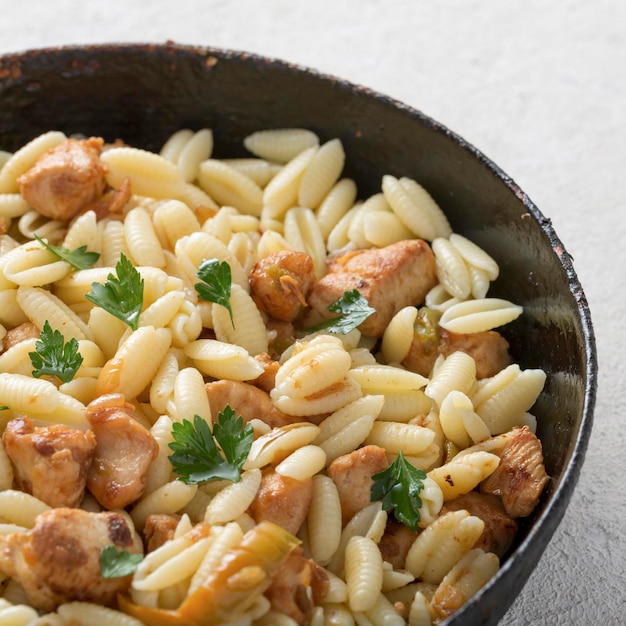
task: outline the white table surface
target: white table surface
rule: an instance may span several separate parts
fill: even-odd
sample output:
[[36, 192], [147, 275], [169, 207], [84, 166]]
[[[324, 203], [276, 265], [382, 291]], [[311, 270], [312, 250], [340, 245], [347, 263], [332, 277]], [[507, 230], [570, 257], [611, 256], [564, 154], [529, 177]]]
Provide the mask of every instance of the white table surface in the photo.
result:
[[94, 2], [87, 0], [0, 0], [0, 53], [55, 45], [124, 42], [176, 42], [251, 51], [305, 65], [378, 90], [422, 110], [463, 136], [503, 168], [550, 219], [571, 256], [587, 296], [595, 325], [600, 365], [599, 390], [593, 433], [579, 483], [563, 520], [533, 575], [503, 620], [502, 624], [615, 625], [626, 623], [626, 541], [623, 536], [626, 516], [626, 469], [624, 335], [617, 327], [625, 312], [626, 207], [626, 4], [623, 0], [442, 0], [438, 2], [363, 0], [257, 0], [110, 0]]

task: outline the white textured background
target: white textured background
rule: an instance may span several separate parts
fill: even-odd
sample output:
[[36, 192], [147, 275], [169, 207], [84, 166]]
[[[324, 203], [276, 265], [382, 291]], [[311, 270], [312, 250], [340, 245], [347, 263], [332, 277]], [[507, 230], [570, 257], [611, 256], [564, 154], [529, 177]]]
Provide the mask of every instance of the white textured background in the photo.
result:
[[0, 53], [53, 45], [122, 42], [175, 42], [246, 50], [294, 62], [376, 89], [424, 111], [473, 143], [512, 176], [554, 225], [572, 257], [591, 307], [599, 347], [600, 381], [594, 430], [580, 482], [564, 519], [533, 575], [503, 620], [502, 624], [626, 625], [626, 499], [623, 486], [626, 479], [626, 417], [623, 325], [626, 302], [624, 286], [626, 254], [626, 2], [622, 0], [442, 0], [438, 1], [316, 0], [309, 2], [282, 0], [142, 0], [138, 1], [38, 0], [0, 0]]

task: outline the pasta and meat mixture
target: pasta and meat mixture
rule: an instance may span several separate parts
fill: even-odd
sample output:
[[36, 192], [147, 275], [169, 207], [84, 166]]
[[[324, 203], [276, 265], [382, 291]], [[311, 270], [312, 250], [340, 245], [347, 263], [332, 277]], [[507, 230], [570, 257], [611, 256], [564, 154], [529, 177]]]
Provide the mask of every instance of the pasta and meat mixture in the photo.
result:
[[513, 543], [519, 519], [532, 513], [548, 480], [531, 409], [545, 384], [545, 372], [515, 365], [499, 328], [523, 313], [517, 304], [487, 296], [499, 266], [482, 248], [453, 230], [439, 205], [415, 179], [383, 175], [379, 194], [359, 200], [355, 181], [342, 177], [345, 155], [340, 139], [325, 141], [306, 129], [262, 130], [244, 139], [249, 158], [215, 159], [211, 129], [174, 132], [158, 154], [100, 138], [68, 137], [58, 130], [42, 134], [14, 153], [0, 152], [0, 618], [15, 624], [59, 625], [222, 624], [263, 626], [437, 624], [455, 612], [493, 576]]

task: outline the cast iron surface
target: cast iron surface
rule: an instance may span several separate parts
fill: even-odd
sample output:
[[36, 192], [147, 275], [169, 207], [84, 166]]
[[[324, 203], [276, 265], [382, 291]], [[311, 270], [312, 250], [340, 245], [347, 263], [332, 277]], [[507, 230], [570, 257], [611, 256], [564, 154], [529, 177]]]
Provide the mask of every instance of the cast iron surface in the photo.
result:
[[158, 150], [169, 135], [180, 128], [213, 128], [217, 157], [245, 155], [241, 140], [253, 130], [292, 126], [311, 128], [324, 140], [339, 136], [347, 154], [345, 175], [356, 179], [361, 198], [380, 190], [381, 175], [411, 176], [424, 185], [447, 213], [454, 231], [464, 234], [486, 249], [499, 262], [501, 274], [489, 293], [524, 305], [525, 314], [505, 330], [514, 359], [524, 368], [541, 367], [548, 372], [548, 383], [533, 412], [537, 415], [550, 484], [534, 514], [523, 522], [518, 540], [496, 577], [470, 602], [444, 624], [496, 624], [522, 588], [561, 519], [579, 475], [591, 429], [596, 387], [596, 356], [594, 336], [587, 302], [569, 257], [551, 225], [508, 175], [463, 139], [420, 112], [384, 96], [336, 78], [279, 61], [239, 52], [165, 44], [161, 45], [115, 45], [36, 50], [0, 57], [0, 149], [14, 150], [42, 132], [53, 129], [103, 137], [110, 142], [120, 137], [132, 145]]

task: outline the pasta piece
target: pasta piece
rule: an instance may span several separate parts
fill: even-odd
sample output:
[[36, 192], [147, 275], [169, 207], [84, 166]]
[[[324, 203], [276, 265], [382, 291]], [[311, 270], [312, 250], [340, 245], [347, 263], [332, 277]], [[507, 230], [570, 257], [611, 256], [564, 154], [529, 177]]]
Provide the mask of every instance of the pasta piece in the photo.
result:
[[206, 160], [210, 158], [213, 150], [213, 135], [210, 129], [204, 128], [194, 133], [184, 144], [176, 160], [176, 164], [181, 171], [184, 179], [188, 183], [193, 182], [197, 176], [199, 165]]
[[451, 354], [445, 359], [440, 367], [436, 369], [433, 376], [426, 387], [425, 394], [433, 400], [440, 407], [446, 396], [452, 391], [459, 391], [467, 395], [472, 388], [476, 380], [476, 365], [474, 359], [469, 355], [460, 351]]
[[327, 466], [337, 458], [355, 449], [364, 442], [371, 431], [374, 423], [375, 417], [372, 415], [362, 415], [347, 425], [335, 434], [322, 441], [319, 445], [324, 451], [326, 455], [326, 462]]
[[243, 142], [246, 149], [253, 154], [261, 158], [279, 163], [287, 163], [305, 150], [319, 145], [319, 139], [316, 134], [307, 129], [290, 128], [257, 131], [246, 137]]
[[499, 463], [499, 456], [488, 452], [474, 452], [460, 456], [457, 456], [447, 463], [431, 470], [427, 476], [436, 482], [442, 491], [445, 500], [450, 500], [470, 492], [480, 483], [495, 471]]
[[379, 593], [375, 600], [374, 606], [364, 614], [372, 625], [379, 624], [383, 624], [391, 626], [401, 626], [405, 623], [404, 619], [382, 593]]
[[12, 373], [30, 377], [33, 371], [33, 367], [28, 354], [36, 350], [37, 338], [31, 338], [20, 342], [12, 346], [7, 350], [0, 354], [0, 372]]
[[317, 208], [315, 213], [322, 236], [326, 242], [331, 231], [339, 221], [355, 203], [357, 192], [356, 184], [352, 179], [344, 178], [337, 182], [324, 198]]
[[372, 427], [364, 443], [367, 445], [375, 445], [381, 447], [390, 453], [397, 454], [400, 450], [409, 455], [418, 455], [424, 451], [435, 439], [435, 433], [431, 430], [417, 425], [394, 422], [375, 422]]
[[184, 128], [178, 130], [169, 136], [163, 145], [159, 153], [160, 156], [174, 164], [176, 164], [179, 158], [181, 152], [185, 146], [194, 135], [194, 132], [190, 129]]
[[486, 425], [474, 411], [471, 400], [463, 393], [459, 391], [451, 391], [442, 402], [439, 413], [440, 423], [446, 438], [461, 449], [489, 438], [491, 433]]
[[140, 314], [139, 323], [139, 327], [150, 326], [157, 328], [163, 328], [167, 326], [178, 312], [185, 301], [185, 295], [183, 291], [171, 291], [166, 293], [151, 304]]
[[0, 291], [0, 322], [8, 328], [13, 328], [25, 322], [29, 321], [27, 317], [18, 302], [17, 298], [18, 290], [16, 289], [5, 289]]
[[183, 193], [185, 182], [181, 172], [176, 166], [157, 154], [136, 148], [130, 147], [115, 147], [102, 153], [101, 160], [108, 168], [106, 179], [110, 187], [119, 188], [127, 177], [130, 181], [132, 192], [137, 195], [158, 198], [175, 198]]
[[1, 438], [0, 440], [0, 492], [11, 489], [13, 484], [14, 474], [13, 466]]
[[174, 400], [175, 414], [172, 416], [179, 421], [186, 419], [192, 422], [195, 415], [198, 415], [208, 423], [212, 423], [211, 411], [205, 387], [204, 379], [201, 374], [196, 368], [188, 367], [179, 371], [176, 377], [174, 385]]
[[254, 181], [238, 171], [222, 162], [214, 159], [209, 159], [199, 164], [198, 177], [198, 184], [220, 205], [232, 206], [244, 213], [260, 217], [263, 204], [263, 191]]
[[173, 514], [183, 509], [191, 500], [198, 489], [198, 485], [190, 485], [178, 480], [174, 480], [169, 482], [145, 496], [133, 507], [130, 513], [132, 519], [135, 527], [139, 530], [143, 530], [147, 517], [150, 515], [158, 513], [165, 514]]
[[452, 568], [473, 546], [484, 530], [484, 523], [479, 517], [471, 516], [466, 510], [450, 511], [438, 518], [419, 534], [409, 550], [406, 559], [406, 568], [417, 578], [430, 583], [438, 584]]
[[265, 159], [255, 158], [234, 158], [232, 159], [222, 159], [222, 162], [236, 170], [254, 181], [261, 188], [265, 187], [271, 179], [280, 168], [280, 166], [274, 165]]
[[245, 469], [261, 468], [272, 463], [277, 463], [293, 452], [309, 444], [316, 439], [320, 429], [316, 425], [306, 422], [297, 422], [280, 427], [274, 428], [254, 441], [251, 447], [246, 461], [244, 465]]
[[37, 498], [27, 493], [11, 489], [8, 489], [0, 492], [0, 519], [2, 522], [12, 524], [30, 529], [34, 527], [38, 515], [46, 511], [51, 510], [49, 506]]
[[185, 354], [193, 360], [195, 366], [203, 373], [220, 380], [220, 378], [239, 381], [253, 380], [263, 373], [263, 366], [243, 348], [229, 343], [210, 339], [200, 339], [191, 342], [184, 348]]
[[317, 221], [314, 214], [311, 209], [299, 207], [295, 207], [288, 210], [284, 218], [284, 237], [292, 249], [298, 251], [305, 252], [312, 258], [316, 277], [319, 279], [326, 273], [326, 251], [323, 238]]
[[403, 240], [410, 239], [413, 235], [396, 214], [389, 211], [375, 211], [364, 215], [362, 227], [363, 236], [366, 241], [377, 247], [384, 247]]
[[402, 177], [399, 181], [401, 185], [408, 194], [411, 199], [429, 221], [435, 232], [435, 237], [450, 237], [452, 231], [446, 215], [426, 190], [413, 179], [406, 177]]
[[485, 298], [478, 300], [472, 300], [455, 304], [444, 311], [439, 322], [440, 326], [452, 332], [461, 333], [475, 333], [489, 330], [508, 323], [516, 319], [523, 312], [523, 308], [506, 300], [494, 298]]
[[130, 210], [127, 214], [124, 221], [124, 228], [125, 240], [135, 265], [140, 266], [149, 266], [161, 268], [165, 267], [165, 259], [162, 248], [154, 229], [151, 218], [147, 211], [139, 206]]
[[19, 193], [0, 193], [0, 216], [6, 220], [11, 220], [12, 218], [19, 217], [23, 215], [30, 210], [30, 206], [22, 197]]
[[99, 626], [141, 626], [141, 622], [133, 617], [110, 608], [87, 602], [74, 601], [62, 604], [57, 609], [57, 613], [63, 620], [63, 624], [70, 624], [73, 626], [91, 626], [96, 623]]
[[425, 298], [425, 305], [429, 308], [442, 312], [461, 301], [459, 299], [449, 294], [443, 285], [437, 284], [428, 292]]
[[320, 444], [341, 431], [363, 415], [369, 415], [376, 419], [382, 408], [385, 398], [381, 395], [366, 395], [342, 407], [324, 419], [319, 426], [319, 433], [315, 440], [315, 444]]
[[409, 353], [414, 336], [414, 325], [418, 312], [416, 307], [412, 306], [408, 306], [399, 310], [393, 317], [385, 330], [382, 338], [381, 351], [388, 364], [401, 363]]
[[347, 543], [345, 553], [345, 578], [348, 589], [348, 605], [352, 611], [365, 612], [373, 608], [382, 590], [383, 574], [382, 568], [383, 564], [379, 547], [370, 539], [359, 536], [354, 536]]
[[311, 477], [316, 474], [324, 468], [326, 464], [326, 454], [319, 446], [307, 444], [297, 449], [290, 454], [276, 466], [275, 470], [278, 474], [298, 480], [303, 481]]
[[218, 492], [206, 508], [205, 521], [211, 524], [223, 524], [234, 520], [241, 516], [248, 508], [252, 502], [259, 488], [261, 481], [261, 472], [258, 468], [243, 471], [240, 481], [232, 484]]
[[345, 213], [345, 215], [337, 222], [328, 235], [326, 242], [327, 249], [331, 252], [342, 250], [349, 246], [353, 246], [353, 245], [349, 238], [348, 233], [351, 222], [354, 217], [358, 212], [361, 205], [357, 203]]
[[100, 262], [105, 267], [115, 267], [123, 254], [130, 259], [130, 253], [126, 242], [123, 222], [112, 220], [106, 222], [101, 232], [101, 255]]
[[86, 246], [88, 250], [95, 252], [100, 253], [101, 249], [100, 232], [97, 221], [96, 214], [92, 209], [84, 213], [77, 216], [72, 222], [67, 232], [63, 241], [63, 246], [69, 250], [73, 250], [82, 246]]
[[49, 150], [63, 143], [67, 138], [65, 134], [59, 131], [49, 131], [38, 136], [26, 144], [10, 156], [0, 171], [0, 193], [17, 193], [19, 190], [17, 179], [32, 167], [41, 156]]
[[317, 151], [316, 146], [304, 150], [287, 163], [281, 171], [268, 183], [263, 192], [264, 218], [279, 219], [283, 217], [287, 209], [296, 206], [300, 182], [305, 171]]
[[29, 626], [37, 620], [39, 616], [38, 612], [33, 608], [24, 604], [8, 604], [8, 606], [0, 605], [0, 623], [6, 626]]
[[433, 240], [431, 246], [435, 256], [437, 277], [440, 283], [448, 293], [460, 300], [464, 300], [469, 297], [471, 290], [471, 279], [468, 266], [460, 253], [452, 243], [447, 239], [439, 237]]
[[481, 248], [473, 242], [465, 237], [457, 233], [453, 233], [449, 235], [449, 240], [465, 260], [467, 264], [485, 272], [489, 280], [493, 281], [497, 279], [499, 274], [499, 268], [497, 262], [487, 253]]
[[301, 179], [298, 191], [298, 202], [300, 206], [315, 209], [339, 179], [345, 163], [345, 153], [341, 141], [336, 138], [325, 143], [319, 147]]
[[122, 393], [128, 399], [134, 398], [149, 385], [171, 344], [171, 334], [165, 329], [156, 329], [151, 326], [145, 326], [132, 333], [120, 346], [113, 358], [108, 361], [103, 367], [98, 378], [97, 393], [101, 395], [113, 393]]
[[313, 477], [313, 494], [307, 517], [307, 526], [309, 546], [312, 556], [316, 562], [323, 566], [328, 564], [332, 556], [338, 548], [341, 537], [342, 524], [341, 505], [336, 485], [330, 477], [320, 474]]
[[376, 365], [362, 365], [350, 370], [351, 373], [359, 383], [365, 392], [372, 393], [383, 392], [389, 389], [402, 391], [407, 390], [418, 390], [423, 388], [429, 383], [428, 379], [414, 372], [409, 371], [402, 368], [386, 365], [374, 364]]
[[7, 253], [2, 260], [2, 270], [5, 280], [9, 281], [14, 285], [22, 285], [28, 287], [42, 286], [60, 280], [69, 274], [72, 268], [69, 263], [58, 259], [58, 257], [37, 242], [29, 242]]

